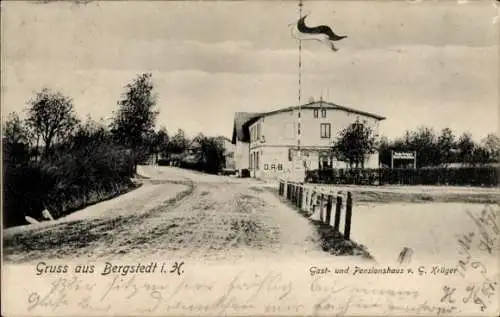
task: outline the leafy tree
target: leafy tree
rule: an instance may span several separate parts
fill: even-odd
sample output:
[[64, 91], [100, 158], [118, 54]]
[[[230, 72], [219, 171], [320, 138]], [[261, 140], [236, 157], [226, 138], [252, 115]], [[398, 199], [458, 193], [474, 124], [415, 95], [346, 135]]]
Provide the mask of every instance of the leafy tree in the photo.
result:
[[24, 143], [28, 142], [28, 132], [26, 127], [23, 121], [19, 117], [19, 116], [16, 112], [12, 112], [8, 115], [3, 127], [3, 137], [5, 142], [13, 144], [18, 143]]
[[336, 141], [334, 141], [333, 152], [337, 159], [349, 163], [350, 169], [354, 164], [357, 169], [359, 166], [364, 167], [364, 163], [367, 155], [372, 154], [376, 152], [376, 136], [372, 128], [357, 120], [346, 128], [341, 131]]
[[471, 159], [470, 164], [474, 166], [477, 165], [484, 165], [490, 162], [490, 156], [488, 151], [485, 147], [478, 145], [476, 145], [473, 150]]
[[40, 139], [45, 143], [44, 155], [47, 156], [51, 150], [52, 144], [65, 140], [75, 129], [79, 121], [76, 116], [71, 98], [65, 96], [59, 92], [54, 92], [44, 88], [33, 97], [29, 102], [27, 120], [27, 124], [30, 129], [32, 134], [36, 140], [36, 144], [37, 150]]
[[29, 158], [29, 133], [23, 121], [21, 120], [16, 112], [11, 112], [8, 116], [3, 126], [3, 146], [4, 162], [13, 164], [13, 165], [25, 163]]
[[488, 152], [489, 160], [493, 162], [499, 162], [500, 160], [500, 138], [496, 135], [492, 133], [489, 133], [482, 141], [482, 147]]
[[214, 137], [206, 137], [202, 136], [196, 140], [200, 145], [200, 164], [204, 170], [209, 173], [217, 173], [222, 170], [225, 164], [224, 146], [220, 138]]
[[178, 129], [176, 134], [173, 137], [169, 143], [168, 148], [170, 153], [173, 153], [177, 154], [181, 153], [187, 150], [188, 144], [189, 142], [185, 134], [184, 130], [180, 129]]
[[378, 148], [379, 154], [379, 160], [380, 164], [382, 164], [386, 166], [390, 166], [391, 160], [391, 151], [393, 146], [387, 137], [384, 136], [380, 139]]
[[437, 138], [432, 128], [421, 126], [416, 131], [411, 133], [411, 137], [409, 141], [409, 147], [413, 150], [417, 152], [417, 166], [421, 167], [430, 166], [434, 166], [439, 165], [439, 152], [437, 142]]
[[148, 139], [153, 131], [158, 112], [153, 109], [156, 104], [156, 96], [153, 92], [152, 73], [144, 73], [139, 75], [130, 83], [125, 86], [125, 91], [118, 103], [118, 109], [114, 115], [114, 119], [111, 125], [111, 130], [117, 142], [131, 149], [135, 157], [135, 170], [139, 161], [143, 160], [145, 149], [149, 149]]
[[74, 135], [70, 140], [70, 146], [75, 149], [83, 147], [94, 144], [95, 145], [102, 143], [111, 143], [111, 134], [103, 120], [99, 121], [94, 121], [89, 115], [86, 121], [78, 126]]
[[165, 127], [161, 127], [156, 133], [155, 140], [155, 152], [156, 154], [160, 153], [163, 157], [167, 157], [168, 156], [169, 136], [167, 131]]
[[441, 131], [441, 133], [438, 138], [437, 145], [439, 153], [439, 163], [440, 163], [446, 166], [452, 162], [453, 156], [452, 152], [455, 144], [455, 137], [453, 133], [450, 128], [446, 128]]
[[465, 164], [472, 164], [473, 162], [473, 156], [476, 145], [474, 142], [470, 133], [464, 133], [459, 139], [457, 143], [458, 155], [458, 157], [459, 161]]

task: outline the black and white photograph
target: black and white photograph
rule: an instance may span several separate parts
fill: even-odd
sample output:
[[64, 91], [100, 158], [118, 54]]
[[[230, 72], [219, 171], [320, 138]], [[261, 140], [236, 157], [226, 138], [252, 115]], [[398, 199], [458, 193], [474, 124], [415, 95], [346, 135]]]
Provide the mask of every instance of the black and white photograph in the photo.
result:
[[10, 0], [1, 2], [2, 270], [2, 315], [9, 316], [459, 316], [498, 316], [500, 309], [500, 220], [500, 125], [499, 0], [330, 1], [303, 0], [185, 1]]

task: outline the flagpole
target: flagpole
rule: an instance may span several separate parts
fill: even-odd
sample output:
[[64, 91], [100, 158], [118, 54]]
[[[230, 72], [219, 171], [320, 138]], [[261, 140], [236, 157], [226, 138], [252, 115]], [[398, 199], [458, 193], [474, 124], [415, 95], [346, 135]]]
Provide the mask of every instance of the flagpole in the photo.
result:
[[[302, 60], [301, 56], [302, 46], [302, 40], [299, 39], [299, 44], [298, 48], [299, 52], [298, 67], [298, 121], [297, 140], [298, 158], [300, 158], [300, 149], [301, 145], [300, 141], [301, 137], [301, 85], [301, 80]], [[299, 0], [299, 19], [303, 18], [302, 17], [302, 9], [303, 5], [302, 0]]]

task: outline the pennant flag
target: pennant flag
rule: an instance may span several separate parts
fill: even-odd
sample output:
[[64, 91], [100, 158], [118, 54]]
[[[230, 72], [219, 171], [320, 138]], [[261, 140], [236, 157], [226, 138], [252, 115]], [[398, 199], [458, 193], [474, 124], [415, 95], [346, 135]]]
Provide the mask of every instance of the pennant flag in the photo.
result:
[[347, 35], [340, 36], [334, 33], [330, 27], [326, 25], [321, 25], [313, 27], [310, 27], [305, 24], [305, 20], [307, 16], [306, 15], [299, 19], [296, 25], [294, 28], [292, 36], [299, 40], [315, 40], [321, 42], [330, 46], [333, 51], [339, 50], [335, 47], [334, 42], [338, 41], [347, 37]]
[[497, 14], [492, 20], [492, 24], [494, 24], [498, 23], [499, 19], [500, 19], [499, 16], [498, 11], [499, 13], [499, 5], [500, 1], [498, 0], [493, 0], [493, 3], [492, 3], [494, 7], [497, 12]]

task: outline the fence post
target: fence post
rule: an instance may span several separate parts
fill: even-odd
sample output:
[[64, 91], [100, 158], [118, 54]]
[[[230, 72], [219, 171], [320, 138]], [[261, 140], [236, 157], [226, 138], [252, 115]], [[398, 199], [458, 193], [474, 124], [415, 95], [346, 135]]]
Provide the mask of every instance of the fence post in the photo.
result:
[[320, 195], [320, 205], [319, 203], [320, 211], [319, 209], [320, 213], [320, 219], [323, 224], [324, 220], [324, 215], [323, 206], [324, 196], [322, 192]]
[[293, 192], [293, 203], [296, 207], [297, 205], [297, 201], [299, 197], [299, 185], [296, 184], [295, 186], [295, 190]]
[[344, 234], [344, 238], [347, 240], [351, 239], [350, 238], [351, 225], [352, 211], [352, 197], [351, 192], [349, 192], [347, 193], [346, 212], [346, 217]]
[[336, 202], [336, 208], [334, 222], [334, 231], [339, 231], [340, 219], [341, 215], [342, 201], [342, 197], [340, 196], [340, 192], [337, 193]]
[[304, 187], [303, 190], [303, 197], [301, 206], [301, 210], [304, 210], [305, 212], [307, 204], [308, 200], [308, 188]]
[[298, 191], [298, 197], [297, 206], [300, 210], [302, 202], [303, 186], [302, 184], [299, 184]]
[[313, 202], [315, 192], [313, 187], [310, 192], [310, 196], [309, 200], [308, 211], [311, 212], [311, 211], [314, 212], [314, 200]]
[[303, 196], [304, 189], [303, 188], [303, 184], [299, 185], [299, 197], [297, 207], [301, 210], [302, 210]]
[[287, 187], [288, 185], [286, 180], [284, 180], [283, 185], [283, 197], [286, 198], [287, 196], [288, 190], [287, 192]]
[[312, 188], [308, 187], [310, 188], [307, 188], [306, 204], [305, 208], [309, 213], [310, 209], [310, 203], [312, 195]]
[[332, 195], [328, 195], [327, 198], [326, 215], [326, 224], [330, 225], [331, 220], [331, 216], [332, 204], [333, 197]]

